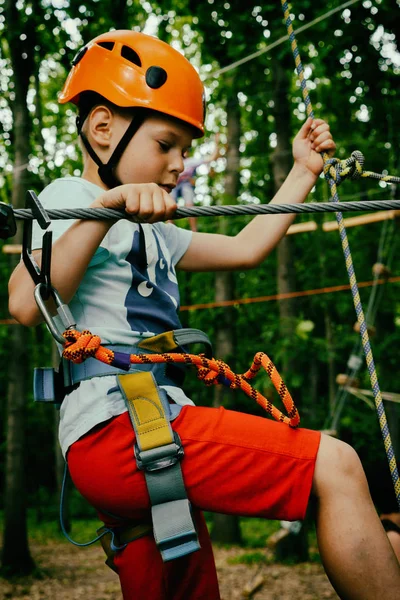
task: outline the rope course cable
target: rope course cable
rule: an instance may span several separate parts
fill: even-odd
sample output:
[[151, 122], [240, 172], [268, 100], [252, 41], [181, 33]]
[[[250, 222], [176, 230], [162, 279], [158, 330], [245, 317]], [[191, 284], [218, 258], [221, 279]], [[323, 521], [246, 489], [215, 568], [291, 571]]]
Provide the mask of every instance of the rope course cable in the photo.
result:
[[[400, 509], [400, 483], [395, 456], [388, 425], [369, 339], [366, 322], [358, 289], [354, 267], [346, 231], [343, 221], [342, 212], [336, 212], [336, 218], [338, 223], [341, 240], [358, 322], [360, 326], [360, 333], [373, 393], [380, 426], [398, 504]], [[282, 7], [296, 68], [299, 79], [307, 114], [309, 117], [314, 117], [312, 106], [307, 87], [306, 81], [287, 1], [281, 0]], [[327, 154], [323, 152], [322, 156], [324, 163], [324, 174], [329, 186], [331, 194], [331, 203], [340, 203], [337, 187], [343, 180], [343, 173], [347, 177], [345, 166], [339, 176], [336, 166], [340, 163], [342, 167], [344, 162], [329, 158]], [[363, 176], [375, 178], [375, 174], [363, 174], [363, 164], [357, 152], [353, 152], [348, 164], [349, 168], [357, 178]], [[392, 183], [397, 183], [399, 179], [394, 177]]]
[[[223, 308], [229, 306], [237, 306], [249, 304], [283, 300], [288, 299], [301, 298], [316, 295], [328, 294], [333, 293], [350, 290], [351, 288], [350, 284], [343, 284], [332, 286], [306, 290], [302, 290], [294, 292], [289, 292], [264, 296], [245, 298], [237, 298], [237, 299], [194, 304], [180, 306], [180, 311], [191, 311], [205, 309]], [[400, 283], [400, 276], [396, 276], [387, 278], [369, 281], [358, 282], [358, 288], [381, 286], [391, 283]]]
[[[265, 47], [222, 68], [204, 77], [204, 80], [215, 79], [224, 73], [234, 69], [264, 54], [287, 41], [288, 36], [286, 35], [279, 38], [279, 39]], [[328, 18], [334, 14], [360, 1], [361, 0], [350, 0], [331, 10], [330, 10], [308, 23], [295, 30], [295, 33], [300, 33], [312, 27], [318, 23]]]
[[[193, 216], [197, 217], [202, 216], [271, 214], [325, 212], [337, 212], [330, 202], [320, 203], [296, 204], [254, 204], [223, 206], [199, 206], [178, 208], [172, 220]], [[324, 173], [332, 189], [347, 179], [373, 178], [388, 183], [400, 183], [400, 177], [363, 170], [365, 160], [363, 154], [359, 151], [354, 151], [349, 158], [341, 160], [324, 156]], [[123, 211], [118, 211], [110, 209], [65, 209], [49, 210], [48, 215], [52, 220], [63, 219], [110, 219], [117, 220], [123, 218], [138, 221], [133, 215], [129, 216]], [[384, 200], [376, 201], [372, 200], [341, 203], [341, 212], [352, 211], [363, 211], [395, 209], [400, 209], [400, 200]], [[295, 59], [308, 116], [313, 116], [311, 105], [304, 77], [304, 73], [299, 56], [292, 28], [290, 38], [295, 51]], [[34, 218], [30, 209], [13, 209], [13, 215], [15, 219], [29, 220]]]
[[[207, 216], [218, 216], [241, 215], [300, 213], [318, 213], [337, 212], [337, 208], [329, 202], [321, 202], [319, 203], [295, 204], [255, 204], [220, 206], [199, 206], [178, 208], [176, 212], [170, 219], [175, 220], [192, 216], [200, 217]], [[114, 220], [125, 219], [136, 221], [135, 216], [122, 211], [104, 208], [69, 209], [50, 209], [46, 211], [51, 220], [72, 219], [86, 219], [99, 220], [110, 219]], [[373, 211], [386, 210], [400, 210], [400, 200], [372, 200], [368, 201], [341, 202], [341, 212]], [[16, 220], [34, 220], [31, 209], [13, 209]]]

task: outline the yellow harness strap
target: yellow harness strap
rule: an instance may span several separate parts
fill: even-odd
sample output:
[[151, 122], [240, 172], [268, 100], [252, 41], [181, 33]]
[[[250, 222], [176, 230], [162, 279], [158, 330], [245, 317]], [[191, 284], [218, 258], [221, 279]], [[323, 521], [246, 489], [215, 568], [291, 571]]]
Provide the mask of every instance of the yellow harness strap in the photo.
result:
[[139, 348], [155, 353], [167, 353], [179, 350], [179, 352], [184, 352], [185, 347], [192, 344], [200, 344], [204, 346], [204, 354], [210, 358], [213, 356], [211, 343], [207, 335], [203, 331], [196, 329], [187, 328], [183, 329], [173, 330], [148, 338], [142, 339], [138, 344]]
[[132, 374], [118, 376], [119, 383], [123, 390], [132, 422], [133, 422], [139, 448], [143, 451], [173, 443], [174, 439], [173, 432], [164, 410], [157, 388], [154, 378], [151, 372], [140, 372]]
[[177, 349], [178, 346], [174, 338], [174, 331], [169, 331], [158, 335], [144, 339], [139, 342], [138, 346], [142, 349], [149, 350], [158, 353], [163, 353], [172, 351]]
[[135, 455], [138, 468], [144, 471], [148, 491], [150, 498], [154, 538], [164, 561], [173, 560], [200, 549], [196, 530], [192, 518], [190, 505], [184, 485], [180, 463], [184, 453], [181, 441], [177, 433], [172, 430], [167, 414], [168, 406], [168, 399], [164, 390], [159, 388], [151, 372], [138, 372], [117, 376], [118, 383], [127, 405], [136, 436]]

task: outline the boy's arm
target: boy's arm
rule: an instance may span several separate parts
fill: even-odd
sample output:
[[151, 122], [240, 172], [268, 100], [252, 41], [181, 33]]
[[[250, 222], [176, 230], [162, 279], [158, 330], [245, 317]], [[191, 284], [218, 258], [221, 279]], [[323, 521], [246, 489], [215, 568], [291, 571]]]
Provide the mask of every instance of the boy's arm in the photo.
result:
[[[110, 220], [78, 220], [52, 245], [51, 276], [51, 282], [64, 302], [68, 303], [74, 295], [95, 252], [106, 234], [114, 222]], [[104, 193], [91, 204], [90, 208], [104, 208], [125, 209], [128, 214], [135, 215], [145, 222], [154, 222], [171, 218], [176, 209], [176, 203], [165, 191], [155, 184], [137, 184], [120, 186]], [[34, 291], [35, 285], [22, 261], [13, 272], [9, 281], [9, 312], [20, 323], [27, 326], [34, 326], [43, 320], [34, 298]], [[41, 258], [41, 251], [34, 251], [33, 255], [36, 261], [40, 266]]]
[[[234, 237], [216, 234], [194, 233], [188, 249], [178, 264], [179, 269], [191, 271], [224, 270], [246, 269], [255, 267], [266, 258], [285, 234], [294, 219], [295, 215], [291, 214], [261, 215], [254, 218], [239, 234]], [[293, 143], [294, 165], [285, 181], [271, 202], [279, 204], [303, 202], [315, 184], [323, 166], [322, 156], [318, 153], [324, 151], [332, 154], [336, 146], [329, 131], [329, 127], [325, 121], [308, 119], [298, 133]]]
[[[90, 261], [113, 222], [109, 221], [84, 221], [78, 220], [52, 245], [51, 276], [51, 284], [56, 288], [64, 302], [68, 303], [76, 291]], [[33, 293], [35, 285], [23, 262], [20, 262], [13, 272], [9, 281], [9, 311], [22, 325], [33, 326], [42, 321], [42, 316], [36, 304]], [[32, 255], [40, 267], [41, 261], [41, 250], [35, 250]]]

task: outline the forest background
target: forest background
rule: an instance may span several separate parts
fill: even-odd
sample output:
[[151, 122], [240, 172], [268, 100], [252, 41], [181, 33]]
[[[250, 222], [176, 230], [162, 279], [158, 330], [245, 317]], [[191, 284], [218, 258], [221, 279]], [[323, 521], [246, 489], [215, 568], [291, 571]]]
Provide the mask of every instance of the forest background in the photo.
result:
[[[286, 35], [280, 3], [231, 0], [174, 0], [154, 2], [142, 0], [32, 0], [0, 0], [0, 201], [23, 208], [27, 189], [39, 192], [52, 180], [67, 174], [80, 175], [82, 163], [76, 140], [74, 108], [57, 104], [57, 97], [77, 50], [96, 35], [113, 28], [144, 30], [173, 44], [193, 62], [205, 83], [208, 102], [205, 139], [197, 141], [193, 151], [197, 157], [212, 151], [215, 133], [220, 132], [224, 151], [211, 170], [201, 168], [196, 183], [197, 204], [268, 203], [291, 166], [291, 141], [307, 115], [287, 40], [269, 50], [269, 45]], [[266, 351], [281, 372], [299, 408], [303, 426], [318, 429], [336, 429], [339, 437], [355, 446], [367, 472], [378, 511], [395, 504], [378, 421], [369, 397], [358, 398], [339, 387], [335, 380], [340, 373], [357, 375], [360, 389], [371, 387], [364, 361], [358, 370], [348, 365], [349, 357], [362, 357], [357, 333], [353, 329], [356, 319], [350, 290], [284, 299], [246, 303], [242, 300], [347, 284], [347, 276], [338, 234], [322, 227], [335, 219], [333, 214], [297, 216], [296, 223], [315, 221], [316, 230], [287, 236], [259, 269], [228, 274], [180, 274], [183, 326], [203, 329], [214, 342], [214, 356], [226, 360], [237, 373], [246, 371], [256, 351]], [[400, 113], [398, 109], [400, 0], [365, 0], [352, 3], [297, 36], [315, 113], [329, 122], [337, 144], [336, 156], [342, 159], [358, 148], [366, 157], [366, 170], [399, 174]], [[50, 366], [54, 360], [53, 343], [44, 325], [29, 330], [11, 322], [7, 307], [7, 281], [18, 257], [3, 251], [5, 245], [21, 242], [21, 225], [17, 237], [0, 242], [0, 510], [4, 510], [3, 567], [27, 571], [32, 567], [27, 534], [27, 509], [44, 518], [56, 517], [62, 465], [56, 443], [57, 413], [52, 407], [33, 403], [31, 382], [34, 366]], [[361, 288], [361, 295], [373, 333], [372, 348], [382, 390], [399, 393], [398, 369], [400, 333], [400, 307], [397, 282]], [[373, 264], [384, 263], [393, 277], [398, 276], [398, 218], [347, 229], [358, 281], [373, 281]], [[221, 388], [207, 389], [193, 377], [188, 377], [188, 390], [196, 404], [219, 405], [257, 414], [264, 414], [247, 396]], [[342, 200], [395, 199], [396, 187], [370, 180], [346, 181], [339, 191]], [[297, 0], [291, 6], [295, 30], [341, 5], [338, 0], [321, 3]], [[250, 217], [199, 218], [199, 230], [236, 234]], [[213, 536], [223, 541], [241, 541], [238, 520], [217, 516], [214, 521]], [[393, 401], [385, 404], [397, 456], [399, 452], [399, 405]], [[276, 404], [280, 404], [267, 377], [259, 375], [253, 385]], [[312, 201], [328, 200], [328, 188], [322, 176], [308, 198]], [[72, 511], [75, 518], [89, 515], [86, 504], [74, 496]], [[194, 305], [235, 299], [233, 305], [198, 308]], [[256, 52], [258, 56], [234, 68], [230, 65]], [[185, 219], [176, 225], [189, 227]]]

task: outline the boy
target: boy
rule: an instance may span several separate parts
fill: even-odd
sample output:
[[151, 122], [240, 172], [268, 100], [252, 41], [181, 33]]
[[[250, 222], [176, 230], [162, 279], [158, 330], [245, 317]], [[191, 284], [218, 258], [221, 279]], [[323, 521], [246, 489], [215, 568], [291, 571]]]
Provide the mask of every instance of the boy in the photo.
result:
[[[40, 196], [45, 207], [104, 207], [122, 209], [146, 223], [95, 221], [55, 222], [51, 279], [60, 296], [70, 305], [79, 329], [89, 329], [100, 336], [104, 345], [135, 351], [156, 336], [180, 328], [177, 312], [179, 300], [175, 268], [198, 271], [254, 268], [272, 251], [294, 219], [291, 215], [257, 216], [235, 237], [190, 232], [159, 221], [170, 219], [177, 207], [170, 195], [183, 169], [183, 161], [192, 139], [203, 135], [203, 88], [197, 73], [183, 56], [158, 39], [130, 31], [114, 31], [97, 37], [78, 53], [59, 101], [72, 101], [79, 106], [78, 126], [84, 146], [84, 169], [82, 178], [69, 177], [53, 182]], [[375, 511], [358, 457], [348, 445], [310, 430], [292, 428], [270, 420], [218, 409], [195, 407], [175, 382], [155, 372], [160, 394], [167, 398], [173, 430], [180, 435], [185, 454], [180, 464], [188, 498], [192, 503], [201, 549], [164, 564], [153, 537], [147, 534], [121, 547], [115, 558], [124, 598], [191, 600], [196, 599], [218, 600], [219, 595], [210, 542], [200, 510], [287, 520], [303, 519], [311, 493], [316, 498], [318, 542], [325, 569], [340, 597], [363, 600], [398, 597], [400, 581], [399, 567]], [[133, 455], [135, 436], [116, 374], [94, 374], [76, 377], [80, 385], [68, 394], [61, 407], [60, 442], [76, 487], [98, 510], [106, 524], [115, 527], [121, 519], [142, 522], [150, 520], [149, 477], [139, 470]], [[273, 202], [303, 202], [322, 170], [321, 150], [332, 154], [335, 145], [326, 122], [307, 119], [293, 143], [294, 166]], [[10, 278], [10, 312], [21, 324], [32, 326], [42, 319], [33, 297], [33, 282], [21, 263]], [[33, 248], [40, 248], [40, 236], [34, 239]]]

